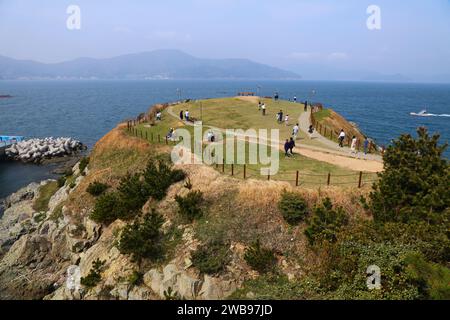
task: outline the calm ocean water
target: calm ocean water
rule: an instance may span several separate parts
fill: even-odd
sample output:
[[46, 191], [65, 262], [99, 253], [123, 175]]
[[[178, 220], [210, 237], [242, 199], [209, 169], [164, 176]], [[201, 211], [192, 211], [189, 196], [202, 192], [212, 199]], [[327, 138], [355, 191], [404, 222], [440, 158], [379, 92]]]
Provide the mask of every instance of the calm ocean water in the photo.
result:
[[[381, 144], [388, 144], [390, 140], [404, 133], [414, 133], [417, 126], [427, 126], [431, 132], [440, 132], [443, 141], [448, 141], [450, 137], [450, 117], [411, 117], [409, 112], [418, 112], [424, 109], [433, 114], [450, 114], [450, 84], [412, 84], [340, 82], [284, 81], [0, 81], [0, 94], [13, 95], [12, 99], [0, 99], [0, 134], [13, 135], [23, 135], [27, 137], [66, 136], [74, 137], [91, 146], [120, 121], [145, 111], [154, 103], [178, 100], [177, 88], [181, 90], [181, 97], [194, 99], [220, 97], [235, 95], [239, 91], [257, 91], [258, 85], [262, 95], [272, 95], [277, 90], [283, 99], [290, 99], [295, 95], [301, 100], [321, 102], [339, 112], [349, 120], [357, 123], [364, 132]], [[30, 182], [51, 177], [50, 168], [0, 162], [0, 199]], [[445, 156], [450, 157], [450, 149]]]

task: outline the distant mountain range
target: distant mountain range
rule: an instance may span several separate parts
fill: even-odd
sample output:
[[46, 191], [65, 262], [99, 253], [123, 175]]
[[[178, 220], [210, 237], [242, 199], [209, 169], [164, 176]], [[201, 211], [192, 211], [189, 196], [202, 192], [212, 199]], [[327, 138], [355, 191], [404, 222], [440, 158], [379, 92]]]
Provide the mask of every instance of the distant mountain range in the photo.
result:
[[124, 55], [106, 59], [81, 58], [61, 63], [48, 64], [25, 60], [18, 60], [6, 57], [0, 56], [0, 79], [8, 80], [17, 79], [268, 79], [272, 80], [291, 79], [301, 79], [298, 74], [245, 59], [206, 59], [198, 58], [177, 50], [158, 50], [156, 51]]

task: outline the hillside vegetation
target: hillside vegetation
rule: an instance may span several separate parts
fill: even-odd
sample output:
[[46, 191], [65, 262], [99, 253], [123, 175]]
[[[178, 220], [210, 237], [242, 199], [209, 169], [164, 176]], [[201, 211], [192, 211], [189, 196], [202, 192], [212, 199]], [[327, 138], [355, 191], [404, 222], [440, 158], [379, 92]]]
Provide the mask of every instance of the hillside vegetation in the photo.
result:
[[[450, 173], [448, 161], [441, 155], [446, 147], [439, 144], [439, 136], [430, 136], [426, 130], [420, 129], [417, 137], [406, 135], [399, 137], [386, 151], [384, 158], [385, 169], [373, 185], [367, 184], [364, 188], [335, 186], [294, 187], [291, 181], [264, 181], [252, 178], [240, 179], [222, 173], [213, 166], [199, 165], [173, 165], [168, 157], [172, 146], [133, 136], [123, 124], [109, 133], [96, 144], [88, 159], [75, 167], [69, 180], [47, 201], [48, 194], [54, 192], [54, 183], [31, 201], [28, 189], [25, 204], [9, 208], [5, 215], [23, 214], [25, 208], [35, 220], [9, 229], [21, 231], [20, 235], [8, 235], [0, 266], [0, 292], [2, 296], [53, 299], [318, 299], [450, 299], [450, 271], [448, 263], [450, 256], [450, 191], [448, 184]], [[81, 270], [81, 288], [70, 290], [65, 285], [68, 267], [74, 265]], [[59, 214], [50, 219], [50, 214], [33, 212], [32, 204], [44, 209], [57, 210]], [[380, 270], [380, 284], [371, 278], [373, 270]], [[144, 123], [140, 126], [156, 133], [160, 126], [145, 127]], [[163, 124], [166, 118], [177, 123], [176, 118], [163, 114]]]
[[[448, 259], [450, 244], [448, 236], [450, 195], [447, 187], [450, 173], [447, 161], [442, 156], [443, 147], [439, 146], [437, 136], [429, 137], [426, 131], [420, 130], [418, 140], [408, 136], [401, 137], [385, 154], [385, 170], [372, 189], [350, 189], [343, 193], [341, 188], [332, 187], [315, 189], [293, 188], [289, 183], [269, 181], [263, 183], [250, 179], [244, 181], [221, 175], [212, 168], [201, 165], [170, 167], [163, 158], [157, 167], [168, 166], [166, 170], [182, 170], [186, 177], [184, 181], [174, 182], [163, 196], [151, 196], [141, 210], [137, 206], [134, 215], [125, 215], [128, 226], [117, 232], [115, 238], [123, 255], [129, 256], [136, 272], [144, 274], [170, 263], [186, 268], [189, 275], [203, 282], [212, 277], [222, 285], [232, 279], [234, 289], [225, 290], [219, 298], [258, 299], [450, 299]], [[123, 170], [118, 165], [123, 159], [111, 139], [105, 139], [97, 145], [89, 175], [97, 176], [106, 166], [104, 158], [108, 154], [108, 168], [115, 172], [109, 175], [108, 183], [114, 186], [128, 198], [135, 196], [136, 186], [146, 183], [146, 162], [139, 168]], [[157, 145], [141, 146], [139, 139], [127, 136], [120, 129], [114, 131], [130, 155], [141, 149], [152, 158], [166, 152]], [[367, 268], [374, 265], [380, 268], [382, 276], [381, 289], [369, 289], [367, 285]], [[170, 297], [193, 298], [176, 286]], [[97, 221], [108, 225], [114, 221], [101, 219]], [[185, 242], [186, 233], [192, 234], [193, 239]], [[129, 179], [130, 174], [139, 176], [132, 183]], [[128, 158], [126, 167], [130, 168], [134, 161]], [[163, 181], [155, 181], [152, 188], [157, 188]], [[125, 182], [130, 186], [126, 189], [122, 188]], [[80, 191], [77, 196], [87, 197]], [[184, 236], [177, 236], [179, 229]], [[102, 286], [102, 279], [95, 286]], [[93, 203], [97, 207], [100, 199]], [[207, 297], [199, 293], [198, 298]]]

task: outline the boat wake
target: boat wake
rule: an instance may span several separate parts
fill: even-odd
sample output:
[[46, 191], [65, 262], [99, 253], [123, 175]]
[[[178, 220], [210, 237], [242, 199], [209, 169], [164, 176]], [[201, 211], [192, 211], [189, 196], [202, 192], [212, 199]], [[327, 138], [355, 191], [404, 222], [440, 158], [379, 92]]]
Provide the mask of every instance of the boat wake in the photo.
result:
[[410, 115], [412, 116], [429, 117], [450, 117], [450, 114], [437, 114], [427, 113], [427, 111], [425, 110], [423, 110], [418, 113], [411, 112]]

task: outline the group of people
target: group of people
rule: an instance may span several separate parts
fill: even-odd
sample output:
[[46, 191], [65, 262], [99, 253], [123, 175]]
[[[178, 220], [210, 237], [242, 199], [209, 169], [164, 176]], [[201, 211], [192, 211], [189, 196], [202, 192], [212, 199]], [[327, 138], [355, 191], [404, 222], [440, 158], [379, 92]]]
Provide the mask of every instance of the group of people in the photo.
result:
[[277, 113], [276, 118], [278, 123], [283, 123], [283, 121], [285, 122], [286, 126], [289, 126], [289, 115], [285, 115], [284, 117], [284, 114], [282, 110], [281, 110]]
[[300, 128], [298, 123], [293, 127], [291, 139], [290, 137], [288, 140], [287, 138], [284, 145], [285, 155], [285, 156], [289, 157], [293, 155], [294, 155], [293, 149], [296, 147], [296, 143], [295, 142], [297, 139], [299, 132]]
[[285, 156], [289, 157], [293, 155], [294, 154], [293, 150], [295, 147], [296, 146], [295, 141], [293, 137], [289, 138], [291, 139], [286, 139], [284, 146], [285, 154]]
[[190, 115], [189, 110], [183, 111], [182, 109], [179, 114], [180, 120], [186, 120], [188, 122], [190, 119]]
[[[358, 152], [358, 144], [359, 142], [356, 136], [352, 136], [351, 145], [350, 143], [351, 154], [357, 154]], [[344, 147], [344, 143], [346, 136], [344, 129], [342, 129], [338, 137], [339, 145], [342, 149]], [[365, 156], [369, 151], [370, 143], [367, 137], [366, 136], [363, 143], [363, 148]]]
[[210, 142], [215, 142], [216, 138], [215, 140], [215, 136], [213, 132], [214, 131], [209, 130], [211, 131], [208, 131], [207, 136], [207, 141]]
[[258, 103], [258, 110], [261, 111], [262, 111], [262, 115], [265, 116], [266, 114], [266, 107], [265, 103], [264, 103], [260, 101]]

